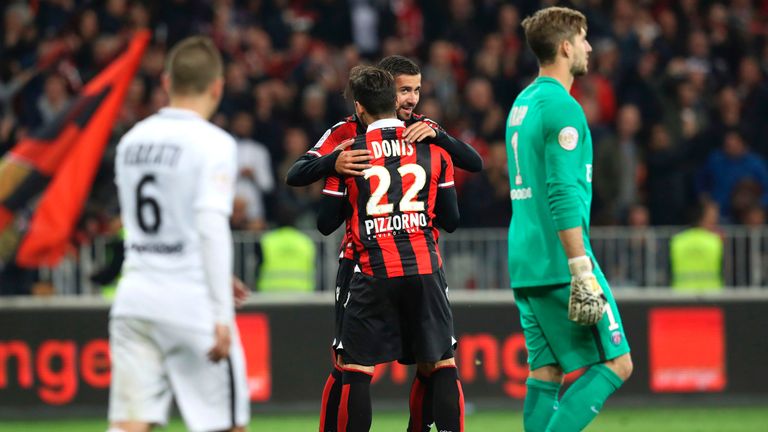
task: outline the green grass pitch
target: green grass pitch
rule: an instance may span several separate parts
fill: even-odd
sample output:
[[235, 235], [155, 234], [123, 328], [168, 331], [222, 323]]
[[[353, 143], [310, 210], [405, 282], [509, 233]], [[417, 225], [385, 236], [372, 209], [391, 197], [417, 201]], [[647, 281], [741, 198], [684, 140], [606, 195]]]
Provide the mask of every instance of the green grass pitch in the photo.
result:
[[[590, 426], [587, 431], [649, 432], [725, 432], [729, 431], [748, 432], [768, 432], [768, 406], [758, 407], [716, 408], [656, 408], [650, 409], [606, 408]], [[90, 420], [44, 420], [20, 422], [0, 421], [0, 432], [39, 432], [46, 431], [69, 432], [106, 431], [106, 421], [98, 419]], [[255, 414], [250, 425], [250, 432], [308, 432], [315, 431], [317, 427], [317, 415], [304, 413], [296, 415], [275, 415]], [[465, 426], [466, 432], [505, 432], [522, 430], [522, 422], [521, 413], [517, 411], [480, 411], [467, 416]], [[406, 430], [407, 413], [375, 413], [371, 432], [389, 432]], [[180, 420], [175, 420], [165, 430], [171, 432], [180, 432], [186, 430]]]

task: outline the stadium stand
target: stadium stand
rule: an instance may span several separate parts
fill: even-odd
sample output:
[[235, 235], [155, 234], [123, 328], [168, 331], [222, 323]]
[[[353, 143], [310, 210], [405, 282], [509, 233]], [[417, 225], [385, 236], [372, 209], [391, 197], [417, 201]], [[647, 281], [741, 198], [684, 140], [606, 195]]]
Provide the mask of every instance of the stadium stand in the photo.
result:
[[[117, 203], [113, 179], [114, 146], [123, 131], [167, 102], [158, 82], [167, 48], [185, 36], [197, 33], [210, 34], [226, 57], [226, 94], [214, 122], [233, 133], [271, 166], [275, 177], [266, 189], [240, 197], [247, 202], [237, 226], [257, 232], [274, 225], [275, 210], [283, 204], [298, 210], [297, 227], [311, 229], [321, 185], [296, 190], [285, 185], [282, 178], [288, 166], [333, 123], [351, 112], [341, 93], [350, 67], [396, 53], [414, 57], [423, 68], [423, 86], [419, 110], [490, 158], [496, 158], [503, 141], [503, 122], [511, 102], [537, 71], [534, 56], [526, 50], [519, 22], [539, 7], [561, 2], [584, 11], [590, 23], [589, 38], [594, 47], [589, 74], [576, 82], [574, 93], [586, 111], [595, 143], [595, 169], [594, 225], [650, 225], [684, 225], [701, 198], [717, 201], [722, 225], [763, 226], [768, 198], [768, 38], [768, 1], [604, 1], [534, 1], [410, 0], [381, 2], [280, 0], [176, 1], [158, 2], [123, 0], [40, 0], [3, 2], [0, 47], [0, 157], [21, 138], [66, 107], [80, 88], [119, 53], [133, 28], [151, 28], [154, 37], [131, 86], [72, 245], [90, 245], [94, 238], [116, 234]], [[506, 218], [492, 216], [508, 205], [508, 186], [503, 168], [490, 163], [491, 169], [479, 175], [457, 174], [458, 192], [471, 191], [460, 211], [467, 226], [505, 227]], [[235, 120], [245, 112], [252, 118], [250, 127], [236, 127]], [[658, 285], [666, 281], [660, 278], [638, 284]], [[489, 197], [477, 203], [476, 190]], [[662, 263], [653, 271], [668, 272]], [[617, 238], [631, 236], [625, 229]]]

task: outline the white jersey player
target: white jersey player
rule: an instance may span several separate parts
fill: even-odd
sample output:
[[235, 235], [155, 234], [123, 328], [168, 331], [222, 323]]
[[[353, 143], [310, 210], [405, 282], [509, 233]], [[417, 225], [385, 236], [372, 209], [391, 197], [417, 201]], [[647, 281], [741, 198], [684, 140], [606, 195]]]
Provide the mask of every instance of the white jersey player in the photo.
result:
[[113, 362], [109, 409], [110, 432], [148, 431], [154, 424], [167, 424], [172, 394], [190, 431], [243, 431], [249, 420], [249, 405], [243, 353], [234, 323], [231, 235], [228, 222], [233, 203], [236, 174], [236, 144], [231, 136], [208, 121], [220, 101], [223, 86], [221, 57], [211, 40], [201, 37], [191, 37], [180, 42], [170, 53], [163, 84], [170, 94], [170, 106], [139, 123], [121, 139], [116, 156], [116, 179], [125, 233], [126, 258], [110, 318], [110, 343]]

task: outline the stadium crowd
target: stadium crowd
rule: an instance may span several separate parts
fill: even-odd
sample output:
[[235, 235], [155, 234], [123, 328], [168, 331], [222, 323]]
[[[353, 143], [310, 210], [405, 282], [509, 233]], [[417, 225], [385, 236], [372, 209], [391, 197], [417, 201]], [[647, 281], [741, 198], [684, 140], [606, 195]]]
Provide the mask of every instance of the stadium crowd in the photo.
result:
[[592, 52], [588, 74], [577, 81], [573, 91], [587, 114], [595, 147], [593, 222], [597, 225], [627, 224], [680, 225], [689, 222], [685, 215], [703, 197], [719, 205], [721, 224], [764, 224], [768, 197], [768, 1], [640, 0], [519, 1], [483, 0], [179, 0], [157, 1], [107, 0], [40, 0], [24, 2], [4, 2], [0, 53], [0, 155], [8, 151], [15, 142], [63, 110], [79, 89], [116, 55], [133, 29], [149, 27], [154, 37], [128, 95], [79, 229], [84, 238], [109, 231], [118, 212], [113, 167], [115, 143], [125, 130], [166, 103], [167, 97], [158, 83], [168, 48], [187, 34], [210, 34], [225, 56], [226, 93], [214, 122], [232, 133], [239, 142], [240, 174], [232, 226], [244, 230], [262, 230], [273, 224], [277, 207], [292, 207], [299, 227], [312, 229], [321, 185], [297, 189], [284, 185], [286, 170], [334, 123], [352, 112], [342, 95], [350, 67], [393, 54], [403, 54], [418, 61], [422, 69], [421, 101], [417, 109], [475, 148], [486, 158], [486, 169], [478, 175], [456, 175], [463, 226], [506, 226], [511, 215], [503, 132], [506, 115], [517, 93], [533, 79], [537, 69], [535, 57], [525, 48], [520, 21], [538, 8], [557, 3], [577, 8], [587, 15]]

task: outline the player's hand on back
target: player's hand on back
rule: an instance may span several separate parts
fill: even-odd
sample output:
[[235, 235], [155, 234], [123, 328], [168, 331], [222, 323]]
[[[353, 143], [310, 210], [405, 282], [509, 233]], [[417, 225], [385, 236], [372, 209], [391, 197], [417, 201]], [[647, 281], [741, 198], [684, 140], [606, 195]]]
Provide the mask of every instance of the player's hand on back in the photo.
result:
[[208, 357], [212, 362], [217, 362], [228, 357], [231, 343], [231, 334], [229, 325], [220, 323], [215, 325], [214, 332], [214, 346], [208, 351]]
[[235, 276], [234, 275], [232, 279], [233, 283], [233, 289], [234, 303], [236, 308], [241, 308], [249, 296], [250, 292], [249, 288], [240, 279]]
[[586, 256], [569, 259], [569, 266], [572, 277], [570, 295], [568, 309], [568, 319], [581, 325], [595, 325], [602, 317], [606, 302], [606, 298], [593, 272], [593, 267], [590, 258]]
[[363, 170], [372, 167], [368, 163], [372, 158], [370, 151], [362, 149], [356, 150], [347, 150], [354, 142], [354, 138], [350, 138], [339, 144], [334, 150], [342, 150], [337, 159], [336, 158], [335, 168], [336, 172], [341, 175], [354, 176], [363, 176]]
[[407, 127], [403, 133], [403, 137], [411, 142], [415, 143], [420, 142], [428, 138], [435, 138], [437, 135], [437, 131], [424, 121], [418, 121]]

